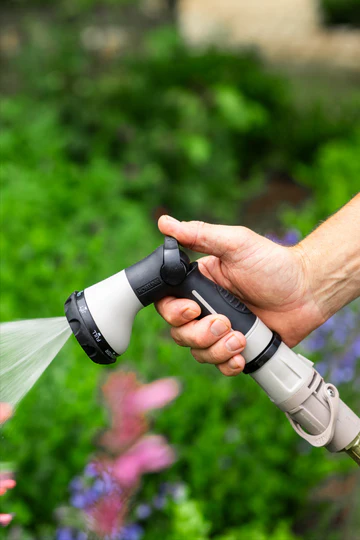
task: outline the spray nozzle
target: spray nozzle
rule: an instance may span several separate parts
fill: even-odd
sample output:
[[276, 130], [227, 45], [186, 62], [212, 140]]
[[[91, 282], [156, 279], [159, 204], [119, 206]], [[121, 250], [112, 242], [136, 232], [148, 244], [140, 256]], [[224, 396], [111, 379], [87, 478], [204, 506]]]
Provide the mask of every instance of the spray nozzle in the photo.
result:
[[163, 244], [152, 253], [134, 265], [80, 292], [76, 291], [70, 295], [65, 304], [65, 313], [71, 328], [77, 340], [90, 359], [99, 364], [109, 364], [115, 362], [117, 357], [125, 352], [129, 342], [134, 317], [140, 309], [167, 295], [175, 294], [173, 288], [179, 285], [185, 280], [190, 264], [188, 256], [180, 249], [176, 239], [166, 236]]

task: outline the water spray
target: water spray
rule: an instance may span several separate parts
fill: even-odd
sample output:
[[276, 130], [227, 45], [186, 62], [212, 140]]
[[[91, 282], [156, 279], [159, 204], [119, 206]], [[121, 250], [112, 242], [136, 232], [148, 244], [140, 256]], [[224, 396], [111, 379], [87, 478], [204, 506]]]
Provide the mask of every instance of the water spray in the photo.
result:
[[90, 359], [99, 364], [111, 364], [128, 348], [134, 318], [141, 309], [166, 296], [193, 299], [201, 308], [200, 318], [217, 313], [228, 317], [234, 330], [242, 332], [246, 338], [246, 346], [242, 354], [246, 362], [244, 373], [249, 374], [261, 387], [276, 406], [283, 411], [295, 431], [304, 439], [316, 447], [325, 447], [331, 452], [346, 451], [360, 466], [360, 419], [340, 398], [337, 388], [332, 384], [325, 382], [310, 360], [290, 349], [276, 332], [271, 330], [234, 295], [207, 278], [201, 273], [196, 262], [191, 263], [188, 256], [182, 251], [174, 238], [166, 236], [164, 244], [142, 260], [112, 276], [80, 292], [75, 291], [65, 303], [65, 313], [75, 337]]

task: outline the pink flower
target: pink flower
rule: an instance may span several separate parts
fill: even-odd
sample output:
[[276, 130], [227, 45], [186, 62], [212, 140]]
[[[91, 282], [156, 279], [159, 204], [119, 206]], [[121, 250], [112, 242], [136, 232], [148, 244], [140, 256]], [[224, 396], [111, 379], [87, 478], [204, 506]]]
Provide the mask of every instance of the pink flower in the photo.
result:
[[[14, 488], [16, 484], [11, 472], [6, 471], [2, 471], [0, 474], [0, 495], [5, 494], [7, 490]], [[12, 416], [13, 411], [12, 406], [6, 403], [2, 402], [0, 404], [0, 424], [2, 424]], [[12, 514], [0, 514], [0, 526], [7, 526], [11, 522], [12, 518]]]
[[6, 526], [10, 523], [13, 517], [13, 515], [11, 514], [0, 514], [0, 525], [5, 527]]
[[123, 527], [127, 510], [127, 503], [126, 499], [120, 490], [114, 490], [102, 497], [102, 498], [88, 510], [86, 512], [88, 525], [91, 530], [101, 537], [109, 535], [110, 536], [114, 535]]
[[9, 472], [0, 472], [0, 495], [1, 495], [5, 494], [7, 490], [14, 488], [16, 484], [15, 480], [12, 478], [12, 474]]
[[[143, 474], [158, 471], [170, 466], [175, 460], [174, 452], [163, 437], [154, 435], [144, 436], [150, 427], [145, 414], [149, 410], [161, 408], [175, 398], [179, 392], [179, 387], [175, 379], [163, 379], [144, 385], [138, 382], [135, 374], [118, 371], [111, 374], [102, 388], [105, 399], [109, 409], [111, 426], [101, 435], [100, 442], [105, 452], [91, 463], [90, 477], [95, 477], [94, 485], [87, 491], [97, 491], [95, 499], [89, 498], [89, 502], [85, 508], [89, 528], [100, 537], [112, 537], [117, 535], [124, 527], [128, 511], [127, 501], [134, 496]], [[97, 482], [96, 476], [100, 476], [101, 482]]]
[[152, 383], [143, 385], [138, 382], [134, 373], [130, 373], [116, 372], [110, 376], [103, 387], [103, 391], [105, 398], [110, 410], [112, 422], [111, 428], [104, 433], [100, 441], [103, 446], [110, 451], [115, 452], [124, 448], [132, 444], [146, 432], [148, 428], [148, 424], [146, 419], [144, 413], [152, 409], [156, 409], [162, 407], [174, 399], [179, 394], [179, 386], [175, 379], [169, 378], [165, 379], [161, 379]]
[[11, 405], [9, 404], [4, 402], [0, 402], [0, 424], [2, 424], [4, 423], [11, 417], [13, 413], [13, 409]]
[[174, 379], [168, 378], [166, 379], [161, 379], [151, 383], [143, 385], [136, 391], [134, 393], [132, 397], [132, 404], [135, 410], [142, 412], [163, 407], [177, 397], [179, 393], [179, 383]]
[[132, 405], [132, 398], [134, 394], [140, 386], [134, 373], [115, 372], [110, 376], [102, 388], [105, 399], [108, 405], [111, 417], [111, 428], [102, 435], [100, 442], [108, 451], [115, 453], [120, 451], [132, 443], [147, 431], [148, 424], [144, 415], [139, 413]]
[[162, 436], [151, 435], [142, 438], [126, 452], [115, 460], [113, 468], [113, 473], [115, 477], [119, 482], [121, 486], [128, 487], [136, 485], [144, 473], [159, 471], [170, 466], [175, 461], [175, 454]]

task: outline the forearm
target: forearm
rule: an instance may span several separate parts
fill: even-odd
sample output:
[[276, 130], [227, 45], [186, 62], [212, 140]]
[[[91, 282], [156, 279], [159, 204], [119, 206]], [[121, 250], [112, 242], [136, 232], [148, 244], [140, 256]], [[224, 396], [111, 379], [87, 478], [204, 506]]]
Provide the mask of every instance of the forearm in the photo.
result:
[[345, 206], [314, 231], [298, 245], [308, 274], [312, 294], [315, 301], [318, 306], [324, 321], [330, 317], [345, 305], [360, 296], [360, 194], [358, 194]]

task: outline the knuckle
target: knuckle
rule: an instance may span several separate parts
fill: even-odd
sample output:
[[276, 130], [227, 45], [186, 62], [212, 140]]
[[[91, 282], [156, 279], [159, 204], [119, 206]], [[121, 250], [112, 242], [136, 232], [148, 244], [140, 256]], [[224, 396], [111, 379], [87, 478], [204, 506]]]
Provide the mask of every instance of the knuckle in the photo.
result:
[[229, 366], [229, 362], [227, 361], [217, 366], [219, 370], [220, 370], [222, 374], [228, 377], [234, 377], [241, 373], [242, 369], [243, 368], [233, 369]]
[[225, 365], [227, 364], [219, 364], [221, 365], [217, 365], [217, 367], [221, 373], [225, 376], [231, 376], [231, 374], [229, 368]]
[[206, 348], [208, 344], [207, 335], [201, 332], [202, 333], [195, 333], [192, 340], [196, 348], [202, 349]]
[[169, 312], [165, 314], [164, 315], [165, 320], [172, 326], [174, 326], [176, 322], [176, 318], [173, 312], [169, 311], [171, 312]]
[[163, 316], [165, 319], [165, 315], [168, 311], [168, 304], [175, 298], [173, 297], [165, 297], [155, 302], [155, 307], [159, 314]]
[[224, 351], [220, 350], [216, 347], [209, 349], [209, 356], [212, 363], [220, 363], [225, 361], [226, 359], [226, 357], [224, 357]]
[[190, 351], [195, 360], [200, 363], [205, 363], [205, 361], [201, 353], [198, 349], [195, 349], [191, 348]]
[[181, 335], [178, 329], [176, 328], [172, 328], [170, 332], [173, 340], [174, 340], [177, 345], [184, 346], [184, 343]]
[[176, 306], [173, 305], [170, 309], [170, 306], [166, 313], [166, 319], [169, 324], [173, 326], [178, 326], [181, 319], [181, 317]]
[[201, 237], [202, 231], [202, 230], [205, 226], [205, 223], [202, 221], [194, 221], [193, 224], [195, 227], [195, 231], [194, 238], [189, 247], [191, 249], [195, 246]]

